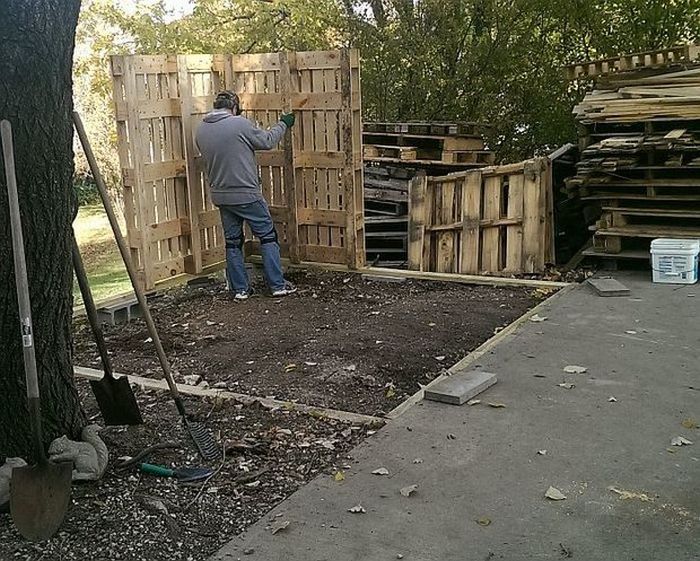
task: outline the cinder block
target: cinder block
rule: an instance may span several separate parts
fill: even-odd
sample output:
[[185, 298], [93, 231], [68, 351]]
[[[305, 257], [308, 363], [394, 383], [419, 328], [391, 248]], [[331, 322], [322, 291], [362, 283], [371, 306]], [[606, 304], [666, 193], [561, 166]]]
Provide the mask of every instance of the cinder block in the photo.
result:
[[425, 399], [458, 405], [461, 405], [474, 397], [496, 383], [497, 379], [496, 375], [492, 373], [480, 371], [467, 371], [452, 375], [448, 377], [429, 388], [424, 391], [424, 395]]
[[589, 285], [596, 291], [599, 296], [606, 297], [630, 296], [630, 289], [615, 279], [609, 278], [601, 278], [593, 279], [588, 279]]

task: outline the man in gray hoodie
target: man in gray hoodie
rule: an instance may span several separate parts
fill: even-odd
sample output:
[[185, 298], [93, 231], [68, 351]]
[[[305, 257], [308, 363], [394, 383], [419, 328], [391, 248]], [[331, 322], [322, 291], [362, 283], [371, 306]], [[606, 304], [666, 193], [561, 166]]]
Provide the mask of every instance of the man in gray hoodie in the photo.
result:
[[281, 120], [268, 130], [259, 129], [250, 121], [242, 116], [239, 98], [233, 91], [221, 91], [214, 101], [214, 110], [206, 115], [196, 133], [196, 142], [204, 159], [211, 190], [212, 202], [219, 208], [226, 242], [227, 276], [236, 300], [246, 300], [251, 292], [242, 252], [244, 242], [243, 223], [248, 223], [254, 235], [260, 239], [264, 276], [273, 296], [285, 296], [296, 291], [295, 287], [284, 278], [280, 260], [280, 249], [276, 230], [267, 204], [262, 195], [255, 150], [271, 150], [280, 142], [286, 130], [294, 125], [295, 118], [292, 113], [282, 115]]

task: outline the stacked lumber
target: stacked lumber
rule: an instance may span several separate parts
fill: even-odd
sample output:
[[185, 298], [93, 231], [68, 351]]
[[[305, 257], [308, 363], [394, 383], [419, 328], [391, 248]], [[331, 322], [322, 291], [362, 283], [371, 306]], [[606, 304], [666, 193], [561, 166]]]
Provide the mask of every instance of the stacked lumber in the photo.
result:
[[674, 64], [625, 72], [618, 71], [597, 81], [595, 89], [573, 110], [581, 126], [581, 159], [578, 163], [576, 175], [566, 180], [566, 192], [583, 203], [594, 234], [592, 250], [586, 251], [587, 255], [648, 259], [651, 239], [659, 237], [682, 238], [700, 238], [700, 64], [687, 63], [682, 69]]
[[407, 164], [413, 166], [429, 167], [428, 173], [444, 173], [485, 166], [494, 164], [495, 158], [494, 153], [486, 148], [483, 133], [488, 127], [482, 124], [465, 122], [457, 123], [375, 123], [364, 123], [363, 130], [364, 160], [368, 161], [398, 165]]
[[579, 121], [584, 124], [599, 123], [617, 123], [647, 121], [663, 119], [680, 120], [689, 120], [700, 119], [700, 64], [693, 68], [681, 67], [670, 67], [667, 72], [644, 77], [628, 76], [636, 73], [619, 73], [607, 80], [598, 81], [596, 90], [588, 94], [581, 103], [574, 108], [574, 113]]

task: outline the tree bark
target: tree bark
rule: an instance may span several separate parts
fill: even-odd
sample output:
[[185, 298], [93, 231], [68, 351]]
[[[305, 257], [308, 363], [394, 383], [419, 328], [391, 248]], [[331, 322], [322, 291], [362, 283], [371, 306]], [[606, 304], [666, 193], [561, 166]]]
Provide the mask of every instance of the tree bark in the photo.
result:
[[[73, 162], [71, 113], [72, 109], [72, 60], [80, 0], [1, 0], [0, 8], [0, 119], [8, 119], [13, 127], [19, 198], [25, 243], [39, 377], [45, 447], [55, 438], [64, 434], [75, 439], [86, 421], [73, 380], [71, 319], [72, 311], [71, 226], [76, 212], [76, 202], [72, 186]], [[4, 165], [0, 163], [0, 464], [4, 457], [17, 456], [33, 459], [31, 446], [14, 273]]]

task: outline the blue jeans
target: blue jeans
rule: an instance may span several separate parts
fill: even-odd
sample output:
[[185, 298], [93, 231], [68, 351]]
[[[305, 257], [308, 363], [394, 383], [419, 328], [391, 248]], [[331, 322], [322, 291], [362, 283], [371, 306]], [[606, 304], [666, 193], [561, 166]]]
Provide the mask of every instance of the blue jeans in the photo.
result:
[[219, 206], [226, 243], [227, 276], [233, 291], [238, 292], [247, 292], [249, 288], [249, 280], [245, 267], [242, 249], [244, 242], [243, 225], [244, 221], [248, 223], [254, 235], [260, 239], [264, 275], [267, 283], [272, 291], [283, 289], [285, 285], [280, 256], [280, 248], [276, 231], [267, 205], [263, 200], [250, 203], [237, 205], [227, 205]]

